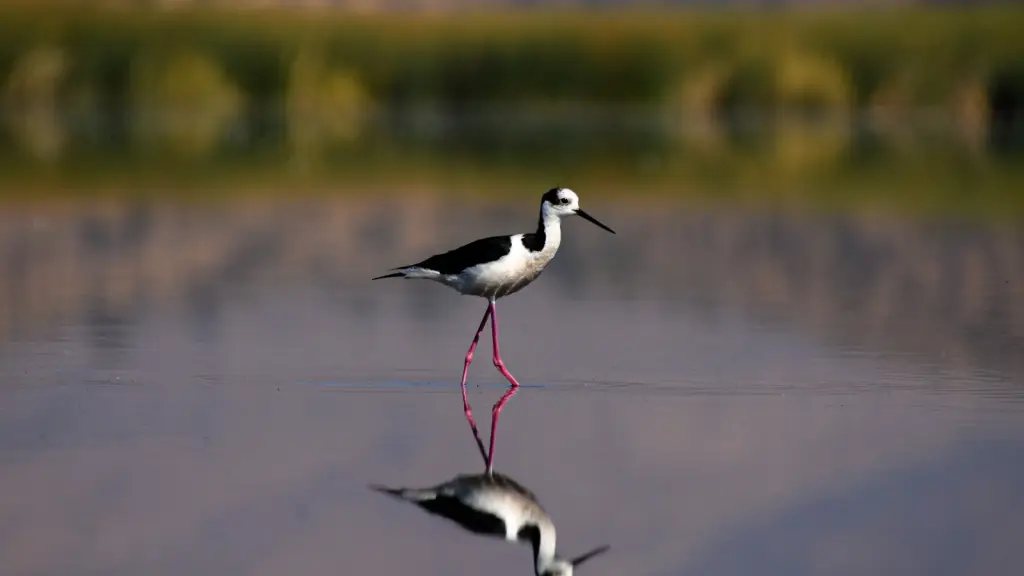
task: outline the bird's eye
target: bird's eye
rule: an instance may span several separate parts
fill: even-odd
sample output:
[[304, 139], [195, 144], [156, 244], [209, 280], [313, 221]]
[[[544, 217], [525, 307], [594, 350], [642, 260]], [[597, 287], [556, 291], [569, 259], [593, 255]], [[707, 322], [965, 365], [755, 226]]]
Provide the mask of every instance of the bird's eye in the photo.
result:
[[564, 197], [563, 197], [560, 199], [560, 203], [563, 204], [567, 204], [571, 201], [568, 198]]

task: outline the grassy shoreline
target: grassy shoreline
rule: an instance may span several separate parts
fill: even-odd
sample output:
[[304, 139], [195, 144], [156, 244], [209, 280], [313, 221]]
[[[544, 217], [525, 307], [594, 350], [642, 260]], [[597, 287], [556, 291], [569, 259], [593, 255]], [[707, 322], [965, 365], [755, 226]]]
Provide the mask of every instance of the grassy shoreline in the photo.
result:
[[370, 103], [391, 106], [418, 103], [446, 106], [485, 103], [572, 101], [673, 106], [712, 111], [757, 108], [808, 108], [838, 110], [971, 106], [972, 90], [990, 103], [998, 90], [1018, 91], [1024, 64], [1024, 11], [1010, 7], [974, 8], [911, 8], [847, 11], [711, 11], [681, 10], [613, 12], [522, 11], [457, 14], [355, 14], [337, 11], [184, 9], [172, 11], [103, 10], [0, 7], [0, 77], [6, 77], [36, 51], [47, 48], [63, 57], [63, 75], [55, 80], [58, 93], [71, 98], [76, 90], [97, 89], [100, 97], [159, 99], [153, 92], [165, 74], [180, 74], [173, 79], [203, 86], [181, 96], [199, 101], [220, 89], [237, 91], [248, 104], [282, 103], [299, 90], [310, 100], [323, 91], [339, 100], [365, 98]]
[[[1024, 11], [1011, 7], [772, 11], [651, 10], [622, 12], [518, 11], [448, 14], [355, 14], [338, 11], [189, 9], [170, 11], [102, 10], [49, 6], [0, 8], [0, 200], [54, 196], [234, 194], [241, 190], [285, 190], [293, 194], [415, 187], [438, 191], [481, 190], [496, 197], [515, 196], [558, 181], [610, 195], [628, 191], [653, 197], [742, 199], [761, 202], [911, 206], [948, 212], [1024, 213], [1020, 145], [999, 145], [999, 133], [1021, 119], [1024, 91]], [[773, 126], [762, 134], [736, 136], [730, 125], [749, 117]], [[945, 135], [922, 135], [909, 127], [923, 117], [937, 119]], [[447, 119], [473, 117], [484, 118], [481, 126], [447, 126]], [[636, 123], [630, 114], [600, 116], [603, 110], [641, 110], [648, 116]], [[865, 136], [859, 127], [863, 122], [890, 127]]]

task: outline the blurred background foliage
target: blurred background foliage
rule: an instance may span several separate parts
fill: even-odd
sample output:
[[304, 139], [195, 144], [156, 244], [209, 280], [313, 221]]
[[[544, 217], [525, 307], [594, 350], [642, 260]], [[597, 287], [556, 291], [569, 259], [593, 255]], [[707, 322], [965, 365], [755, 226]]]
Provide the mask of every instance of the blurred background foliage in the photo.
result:
[[56, 11], [48, 5], [0, 5], [0, 191], [8, 197], [85, 190], [90, 192], [207, 194], [214, 190], [388, 190], [403, 186], [535, 195], [537, 189], [560, 181], [599, 192], [812, 201], [821, 203], [902, 204], [952, 211], [1021, 212], [1024, 201], [1020, 138], [1024, 101], [1024, 12], [1013, 5], [966, 9], [925, 7], [823, 11], [791, 10], [504, 11], [436, 14], [396, 13], [357, 14], [340, 10], [112, 9], [67, 5]]

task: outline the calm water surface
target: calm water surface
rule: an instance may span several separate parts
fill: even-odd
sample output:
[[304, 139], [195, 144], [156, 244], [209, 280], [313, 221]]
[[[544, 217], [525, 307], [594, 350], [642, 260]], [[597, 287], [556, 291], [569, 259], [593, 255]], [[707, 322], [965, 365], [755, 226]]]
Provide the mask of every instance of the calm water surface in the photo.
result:
[[[562, 250], [540, 281], [498, 304], [503, 358], [524, 387], [502, 414], [496, 466], [535, 490], [558, 524], [560, 549], [569, 556], [607, 541], [613, 550], [579, 570], [582, 574], [851, 574], [1020, 574], [1024, 564], [1024, 227], [860, 216], [817, 216], [655, 205], [589, 204], [586, 209], [620, 232], [613, 237], [582, 221], [569, 221]], [[367, 490], [367, 483], [425, 485], [482, 468], [460, 406], [457, 377], [484, 302], [428, 283], [368, 281], [375, 274], [487, 233], [520, 231], [535, 222], [534, 206], [448, 205], [421, 197], [404, 203], [321, 199], [179, 206], [123, 203], [0, 208], [0, 552], [5, 574], [529, 574], [529, 548], [477, 537]], [[470, 373], [473, 406], [483, 426], [502, 388], [486, 340]]]

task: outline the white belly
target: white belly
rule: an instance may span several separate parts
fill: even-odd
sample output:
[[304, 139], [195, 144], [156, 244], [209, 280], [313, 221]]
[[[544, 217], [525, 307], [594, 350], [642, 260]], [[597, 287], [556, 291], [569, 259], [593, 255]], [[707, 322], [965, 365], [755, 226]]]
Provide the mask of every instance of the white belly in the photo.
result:
[[475, 266], [452, 278], [451, 285], [463, 294], [480, 296], [494, 299], [510, 295], [524, 288], [539, 276], [554, 256], [555, 250], [535, 252], [531, 252], [521, 248], [496, 261]]

